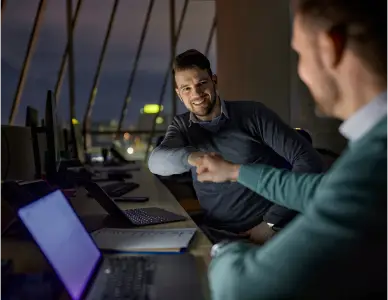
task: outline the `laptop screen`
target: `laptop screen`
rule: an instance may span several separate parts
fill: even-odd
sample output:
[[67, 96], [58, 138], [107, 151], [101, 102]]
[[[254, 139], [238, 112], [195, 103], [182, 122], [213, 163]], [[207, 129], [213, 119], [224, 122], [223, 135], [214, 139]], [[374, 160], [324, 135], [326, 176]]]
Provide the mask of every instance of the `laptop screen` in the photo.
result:
[[18, 210], [18, 215], [29, 231], [62, 282], [72, 299], [80, 299], [101, 257], [101, 253], [96, 246], [62, 193], [58, 190]]

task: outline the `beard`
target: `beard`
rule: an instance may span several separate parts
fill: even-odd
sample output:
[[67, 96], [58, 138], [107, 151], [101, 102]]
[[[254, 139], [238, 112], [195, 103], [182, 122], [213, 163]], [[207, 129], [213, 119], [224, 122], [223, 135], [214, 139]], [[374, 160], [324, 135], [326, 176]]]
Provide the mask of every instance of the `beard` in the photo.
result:
[[[213, 111], [217, 101], [217, 96], [215, 92], [213, 92], [212, 95], [205, 95], [196, 99], [191, 100], [191, 112], [195, 115], [202, 118], [210, 115]], [[202, 103], [198, 105], [193, 104], [193, 102], [198, 101], [199, 101], [202, 100]]]

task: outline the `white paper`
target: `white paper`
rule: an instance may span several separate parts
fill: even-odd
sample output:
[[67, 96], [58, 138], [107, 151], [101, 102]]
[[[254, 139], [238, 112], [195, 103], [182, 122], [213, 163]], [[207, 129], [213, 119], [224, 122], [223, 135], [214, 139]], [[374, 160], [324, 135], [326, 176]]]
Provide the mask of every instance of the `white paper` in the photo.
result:
[[127, 165], [119, 166], [93, 166], [91, 169], [91, 170], [99, 172], [127, 172], [134, 171], [138, 170], [140, 166], [138, 166], [135, 164], [125, 164]]
[[163, 251], [163, 249], [169, 250], [174, 249], [178, 250], [187, 248], [196, 231], [196, 228], [172, 229], [128, 229], [104, 228], [92, 233], [92, 236], [97, 245], [101, 249], [123, 251], [141, 251], [154, 250]]

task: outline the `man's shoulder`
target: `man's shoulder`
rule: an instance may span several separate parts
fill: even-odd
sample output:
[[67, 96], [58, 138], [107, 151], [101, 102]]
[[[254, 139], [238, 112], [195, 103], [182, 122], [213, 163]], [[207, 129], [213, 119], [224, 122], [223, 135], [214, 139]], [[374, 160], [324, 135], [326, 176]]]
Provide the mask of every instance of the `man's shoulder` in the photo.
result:
[[188, 125], [190, 120], [190, 112], [185, 112], [185, 113], [174, 116], [172, 123], [172, 125], [178, 126], [180, 128]]
[[385, 136], [375, 135], [349, 145], [348, 148], [335, 165], [337, 171], [341, 170], [344, 176], [355, 177], [365, 177], [365, 180], [378, 180], [382, 179], [384, 183], [386, 183], [387, 169], [387, 137]]
[[187, 112], [182, 114], [176, 115], [174, 116], [171, 123], [170, 122], [169, 128], [174, 128], [174, 127], [179, 130], [183, 130], [183, 129], [188, 127], [190, 123], [190, 112]]
[[247, 100], [225, 100], [225, 104], [229, 113], [229, 110], [233, 112], [245, 112], [243, 113], [249, 112], [253, 112], [270, 111], [270, 110], [266, 105], [259, 101]]
[[263, 103], [259, 101], [245, 100], [240, 100], [236, 101], [226, 101], [226, 107], [231, 116], [242, 117], [247, 121], [251, 119], [256, 120], [254, 121], [260, 120], [263, 122], [277, 122], [281, 121], [277, 113], [268, 107]]

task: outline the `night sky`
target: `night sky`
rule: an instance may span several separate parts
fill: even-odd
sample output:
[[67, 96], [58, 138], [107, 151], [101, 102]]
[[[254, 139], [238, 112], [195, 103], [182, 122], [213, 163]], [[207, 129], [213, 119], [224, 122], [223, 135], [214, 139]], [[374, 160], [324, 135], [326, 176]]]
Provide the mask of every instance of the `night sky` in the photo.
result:
[[[119, 6], [100, 78], [100, 82], [92, 117], [93, 121], [107, 121], [118, 118], [127, 87], [148, 4], [148, 0], [121, 0]], [[54, 88], [66, 39], [66, 0], [48, 0], [40, 33], [31, 63], [15, 124], [24, 124], [26, 106], [31, 105], [39, 110], [40, 118], [44, 118], [44, 110], [46, 91]], [[169, 24], [169, 0], [155, 0], [152, 16], [132, 92], [132, 97], [125, 125], [135, 125], [141, 108], [147, 103], [157, 103], [166, 69], [168, 65], [170, 49]], [[92, 82], [114, 0], [84, 0], [79, 17], [74, 38], [76, 93], [76, 110], [77, 118], [82, 120], [91, 88]], [[2, 21], [1, 94], [1, 112], [2, 124], [7, 124], [9, 115], [34, 18], [37, 10], [39, 0], [8, 0]], [[191, 1], [177, 48], [178, 53], [190, 48], [195, 48], [204, 51], [215, 10], [214, 1]], [[60, 118], [68, 121], [68, 89], [66, 72], [66, 79], [62, 87], [59, 106]], [[176, 25], [179, 19], [184, 0], [176, 0]], [[209, 57], [212, 63], [213, 69], [216, 69], [214, 37]], [[165, 95], [165, 111], [171, 111], [170, 93]], [[184, 112], [184, 107], [179, 103], [178, 112]], [[76, 1], [72, 1], [75, 10]]]

